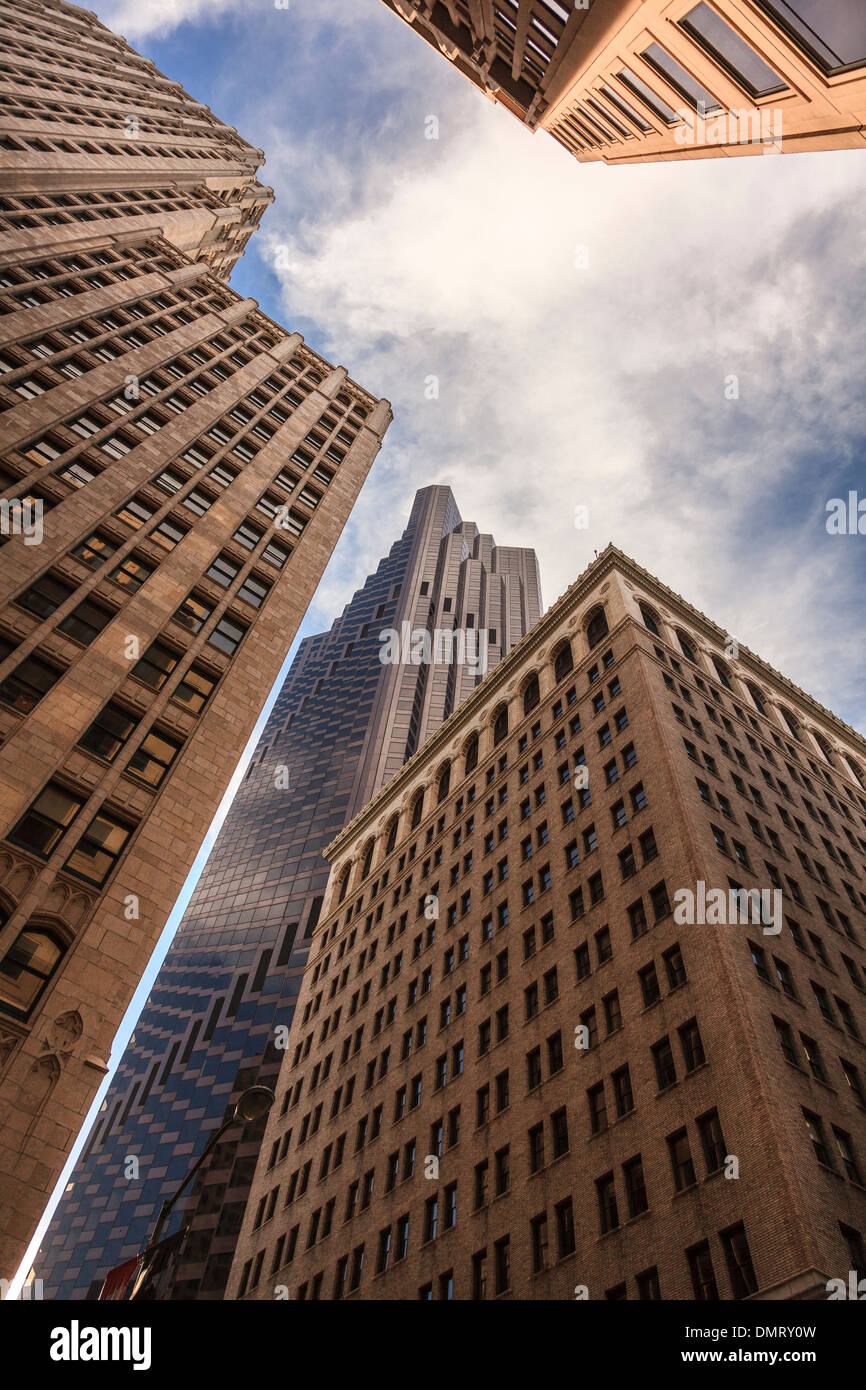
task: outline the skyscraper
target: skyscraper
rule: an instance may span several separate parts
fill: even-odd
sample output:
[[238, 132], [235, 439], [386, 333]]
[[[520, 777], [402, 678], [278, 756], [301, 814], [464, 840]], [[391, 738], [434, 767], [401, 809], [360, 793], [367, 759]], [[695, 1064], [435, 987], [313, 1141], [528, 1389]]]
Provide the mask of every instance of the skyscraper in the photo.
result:
[[866, 10], [858, 0], [611, 0], [383, 0], [386, 4], [493, 101], [500, 103], [531, 130], [546, 130], [581, 162], [601, 160], [609, 164], [708, 156], [864, 148], [866, 119]]
[[[238, 1093], [253, 1083], [275, 1085], [280, 1061], [279, 1030], [289, 1025], [329, 873], [321, 850], [481, 679], [478, 661], [441, 658], [434, 663], [406, 659], [413, 633], [417, 652], [438, 633], [483, 634], [491, 667], [536, 623], [542, 605], [535, 552], [503, 547], [461, 517], [449, 488], [435, 485], [417, 493], [406, 530], [328, 632], [304, 640], [184, 916], [36, 1262], [48, 1296], [94, 1297], [107, 1270], [144, 1247], [161, 1200], [175, 1189], [207, 1138], [230, 1112]], [[263, 1132], [262, 1123], [225, 1134], [173, 1224], [189, 1224], [190, 1232], [174, 1289], [175, 1298], [222, 1298]]]
[[[4, 54], [0, 89], [0, 834], [0, 1275], [12, 1277], [105, 1071], [112, 1040], [391, 419], [388, 403], [376, 399], [222, 282], [267, 199], [254, 180], [259, 156], [84, 11], [60, 3], [10, 3], [0, 5]], [[118, 131], [121, 108], [130, 121], [128, 134]]]
[[828, 1279], [866, 1273], [866, 740], [675, 593], [610, 545], [327, 849], [331, 869], [229, 1284], [227, 1297], [311, 1299], [826, 1299]]
[[85, 250], [109, 223], [113, 237], [132, 243], [159, 233], [190, 258], [204, 261], [220, 279], [226, 279], [265, 209], [273, 200], [273, 191], [258, 183], [256, 174], [265, 157], [210, 112], [87, 11], [59, 0], [0, 0], [0, 35], [5, 59], [0, 81], [0, 254], [39, 253], [48, 241], [57, 251]]

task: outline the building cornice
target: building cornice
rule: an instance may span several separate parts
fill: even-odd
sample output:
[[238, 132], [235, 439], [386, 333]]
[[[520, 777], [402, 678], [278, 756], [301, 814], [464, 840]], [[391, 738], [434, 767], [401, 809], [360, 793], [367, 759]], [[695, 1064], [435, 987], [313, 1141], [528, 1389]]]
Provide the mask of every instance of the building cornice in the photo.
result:
[[[705, 637], [724, 649], [729, 633], [611, 543], [604, 548], [529, 631], [380, 791], [344, 828], [322, 852], [331, 863], [362, 830], [376, 820], [382, 808], [411, 785], [421, 767], [437, 761], [462, 725], [473, 725], [474, 718], [518, 672], [529, 652], [540, 646], [561, 627], [563, 620], [594, 593], [604, 576], [615, 570], [638, 585], [647, 595], [668, 606]], [[749, 673], [789, 692], [792, 702], [866, 756], [866, 739], [850, 726], [745, 646], [739, 646], [737, 660], [729, 659], [734, 669], [746, 667]]]

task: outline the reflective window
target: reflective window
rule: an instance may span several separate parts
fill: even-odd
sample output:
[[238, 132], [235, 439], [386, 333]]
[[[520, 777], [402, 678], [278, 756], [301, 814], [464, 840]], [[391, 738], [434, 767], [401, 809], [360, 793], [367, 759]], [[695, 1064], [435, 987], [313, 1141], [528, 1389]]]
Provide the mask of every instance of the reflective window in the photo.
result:
[[759, 96], [785, 88], [786, 84], [759, 56], [706, 2], [702, 1], [680, 21], [682, 27], [705, 49], [728, 69], [739, 83], [753, 95]]
[[111, 815], [101, 810], [92, 820], [64, 865], [67, 871], [96, 885], [103, 884], [113, 869], [127, 842], [132, 829]]
[[861, 0], [759, 0], [763, 9], [793, 35], [827, 73], [866, 63], [866, 9]]
[[682, 118], [638, 76], [628, 68], [623, 68], [618, 74], [619, 81], [640, 98], [648, 109], [660, 120], [665, 124], [671, 125], [679, 122]]
[[641, 55], [644, 60], [662, 74], [671, 86], [680, 93], [694, 108], [699, 108], [706, 113], [716, 112], [722, 109], [717, 100], [704, 88], [670, 55], [658, 43], [652, 43]]
[[19, 1017], [26, 1017], [44, 990], [63, 955], [63, 948], [51, 932], [30, 927], [22, 931], [6, 955], [0, 961], [0, 1008]]
[[58, 783], [49, 783], [14, 828], [8, 837], [11, 841], [41, 858], [48, 858], [75, 818], [84, 803], [85, 797], [72, 793]]
[[27, 714], [54, 684], [62, 673], [59, 669], [35, 657], [28, 657], [6, 677], [0, 686], [0, 700], [21, 713]]

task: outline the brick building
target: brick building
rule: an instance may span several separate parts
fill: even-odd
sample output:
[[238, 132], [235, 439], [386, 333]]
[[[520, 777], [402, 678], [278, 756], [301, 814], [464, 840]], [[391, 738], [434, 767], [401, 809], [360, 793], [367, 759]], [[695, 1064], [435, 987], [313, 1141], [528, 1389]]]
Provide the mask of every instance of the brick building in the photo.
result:
[[[541, 613], [541, 597], [535, 552], [500, 545], [461, 516], [449, 487], [433, 486], [418, 491], [405, 530], [327, 632], [304, 638], [211, 852], [35, 1262], [49, 1298], [96, 1297], [107, 1271], [143, 1249], [162, 1199], [173, 1194], [210, 1135], [231, 1114], [239, 1094], [253, 1083], [275, 1086], [283, 1054], [275, 1041], [290, 1024], [329, 873], [323, 849], [480, 679], [471, 663], [406, 664], [381, 662], [383, 630], [484, 630], [490, 668], [529, 630]], [[263, 1120], [225, 1133], [166, 1228], [188, 1227], [182, 1260], [174, 1271], [170, 1298], [222, 1299], [264, 1129]], [[130, 1181], [128, 1156], [138, 1160], [138, 1174]]]
[[[3, 2], [0, 12], [4, 56], [0, 90], [0, 998], [0, 1274], [12, 1276], [104, 1073], [112, 1039], [382, 440], [390, 409], [223, 283], [269, 195], [254, 182], [259, 155], [85, 12], [63, 4]], [[127, 142], [113, 128], [122, 108], [138, 133]]]
[[227, 1293], [253, 1298], [789, 1299], [826, 1297], [826, 1279], [866, 1273], [866, 740], [611, 545], [332, 843], [330, 876]]
[[531, 130], [546, 130], [581, 162], [602, 160], [609, 164], [727, 155], [863, 148], [866, 141], [866, 8], [857, 0], [624, 0], [383, 0], [387, 5], [494, 102], [500, 103]]

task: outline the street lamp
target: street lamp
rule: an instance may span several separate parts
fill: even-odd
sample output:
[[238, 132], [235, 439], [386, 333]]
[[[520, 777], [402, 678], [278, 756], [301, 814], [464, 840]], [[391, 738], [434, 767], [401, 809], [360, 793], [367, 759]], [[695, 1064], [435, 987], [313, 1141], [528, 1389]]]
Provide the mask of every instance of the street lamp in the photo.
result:
[[[234, 1125], [251, 1123], [267, 1113], [274, 1104], [275, 1098], [270, 1088], [263, 1086], [252, 1086], [242, 1093], [229, 1117], [210, 1137], [200, 1155], [172, 1197], [164, 1199], [148, 1245], [142, 1255], [142, 1264], [136, 1283], [136, 1288], [141, 1288], [145, 1281], [144, 1277], [151, 1262], [155, 1248], [159, 1243], [162, 1230], [174, 1206], [225, 1132]], [[135, 1298], [135, 1290], [129, 1297]]]

